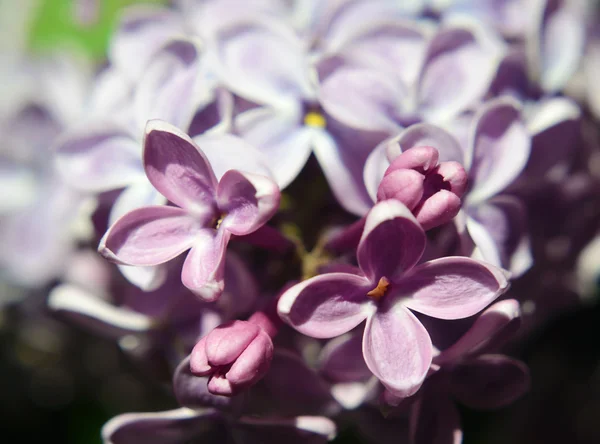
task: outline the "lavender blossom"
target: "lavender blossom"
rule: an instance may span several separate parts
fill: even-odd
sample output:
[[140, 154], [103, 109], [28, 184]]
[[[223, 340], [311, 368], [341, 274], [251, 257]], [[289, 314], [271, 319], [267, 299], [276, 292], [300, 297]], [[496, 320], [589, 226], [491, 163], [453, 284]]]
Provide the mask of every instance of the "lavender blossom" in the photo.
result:
[[[363, 347], [364, 358], [369, 368], [391, 392], [401, 397], [413, 395], [422, 383], [429, 369], [433, 354], [431, 341], [427, 332], [411, 311], [413, 310], [444, 319], [458, 319], [470, 316], [481, 310], [509, 287], [506, 276], [502, 269], [466, 258], [450, 257], [424, 263], [416, 267], [425, 247], [425, 238], [423, 230], [408, 209], [395, 199], [377, 203], [367, 217], [365, 228], [357, 253], [360, 270], [357, 274], [331, 273], [317, 276], [294, 286], [283, 294], [277, 307], [283, 319], [299, 331], [310, 336], [324, 338], [337, 336], [350, 330], [366, 319]], [[398, 337], [404, 337], [406, 341], [397, 341]]]
[[279, 203], [279, 191], [276, 185], [269, 177], [235, 170], [228, 170], [218, 182], [207, 158], [188, 136], [164, 122], [152, 121], [147, 125], [143, 156], [145, 171], [148, 179], [164, 197], [179, 207], [165, 206], [142, 207], [123, 216], [109, 229], [100, 243], [99, 250], [110, 260], [126, 265], [153, 266], [164, 263], [191, 248], [183, 267], [182, 278], [183, 284], [207, 302], [218, 299], [224, 288], [223, 278], [225, 250], [232, 235], [242, 236], [252, 233], [265, 224], [277, 210]]

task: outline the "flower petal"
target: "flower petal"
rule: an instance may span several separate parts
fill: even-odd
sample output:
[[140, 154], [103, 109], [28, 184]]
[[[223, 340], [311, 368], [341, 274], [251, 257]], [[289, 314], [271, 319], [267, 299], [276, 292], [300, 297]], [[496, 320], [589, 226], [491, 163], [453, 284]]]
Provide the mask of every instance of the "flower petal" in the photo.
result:
[[530, 386], [529, 370], [525, 364], [517, 360], [501, 355], [484, 355], [460, 364], [452, 370], [450, 383], [452, 391], [458, 400], [471, 408], [482, 409], [493, 409], [503, 407], [513, 402], [527, 392]]
[[469, 355], [479, 354], [484, 350], [490, 349], [493, 346], [503, 342], [514, 334], [519, 327], [520, 323], [520, 310], [519, 303], [513, 299], [508, 299], [496, 303], [479, 315], [471, 327], [457, 341], [434, 358], [434, 363], [438, 365], [459, 360]]
[[[278, 108], [268, 107], [256, 108], [246, 111], [236, 117], [235, 126], [240, 135], [253, 145], [259, 148], [274, 175], [277, 182], [281, 188], [285, 188], [293, 181], [303, 168], [311, 152], [312, 132], [301, 125], [301, 116], [294, 101], [292, 107]], [[249, 171], [245, 168], [231, 167], [238, 169]]]
[[128, 413], [119, 415], [113, 418], [102, 427], [102, 437], [105, 444], [141, 444], [151, 442], [158, 444], [169, 444], [189, 442], [198, 439], [208, 442], [226, 442], [227, 435], [225, 429], [221, 423], [221, 413], [214, 409], [192, 410], [185, 407], [173, 410], [147, 413]]
[[231, 235], [227, 230], [219, 230], [205, 229], [200, 231], [193, 241], [193, 246], [184, 263], [182, 271], [182, 281], [184, 285], [202, 299], [208, 302], [218, 300], [224, 289], [225, 252]]
[[243, 172], [236, 170], [229, 170], [222, 177], [217, 188], [217, 201], [220, 211], [226, 214], [222, 222], [222, 227], [235, 235], [241, 236], [252, 233], [262, 226], [276, 213], [279, 206], [280, 198], [279, 188], [275, 182], [266, 176]]
[[137, 126], [143, 128], [149, 119], [160, 119], [172, 124], [177, 127], [187, 129], [191, 122], [193, 116], [200, 104], [210, 99], [210, 86], [203, 82], [201, 88], [202, 73], [200, 69], [200, 55], [195, 43], [191, 40], [183, 39], [172, 39], [165, 46], [155, 53], [136, 86], [134, 101], [134, 110]]
[[399, 397], [408, 397], [415, 393], [423, 383], [431, 363], [433, 352], [430, 336], [414, 314], [399, 304], [392, 304], [388, 298], [386, 303], [378, 308], [376, 313], [368, 318], [363, 339], [363, 354], [367, 365], [371, 371], [392, 394]]
[[79, 189], [95, 192], [103, 192], [127, 186], [143, 178], [143, 173], [139, 143], [128, 131], [105, 122], [99, 122], [85, 128], [68, 132], [59, 138], [58, 142], [54, 146], [58, 171], [67, 183]]
[[311, 444], [324, 444], [333, 439], [337, 432], [335, 423], [326, 417], [314, 416], [300, 416], [292, 419], [272, 419], [248, 417], [243, 417], [236, 426], [235, 434], [241, 444], [268, 443]]
[[500, 60], [499, 44], [494, 44], [481, 27], [464, 26], [444, 29], [432, 39], [421, 74], [418, 87], [421, 112], [425, 115], [427, 121], [439, 121], [457, 114], [481, 100], [488, 89]]
[[466, 196], [468, 203], [474, 204], [485, 200], [501, 191], [514, 181], [524, 168], [528, 160], [531, 148], [531, 139], [521, 115], [520, 107], [517, 102], [507, 97], [503, 97], [486, 103], [475, 116], [470, 136], [469, 145], [465, 157], [465, 168], [469, 173], [471, 185], [471, 190]]
[[50, 293], [48, 300], [48, 307], [53, 311], [82, 327], [109, 338], [116, 339], [128, 334], [139, 333], [146, 333], [156, 326], [155, 321], [152, 317], [110, 304], [100, 297], [92, 294], [76, 286], [69, 284], [63, 284], [54, 288]]
[[429, 394], [418, 401], [417, 405], [412, 409], [411, 428], [412, 442], [415, 444], [461, 444], [463, 436], [459, 413], [453, 401], [445, 392], [438, 394]]
[[[276, 163], [272, 163], [272, 153], [263, 151], [263, 145], [260, 138], [256, 141], [251, 138], [245, 138], [246, 134], [237, 125], [241, 116], [237, 116], [236, 127], [238, 132], [242, 133], [243, 138], [228, 134], [204, 134], [194, 137], [194, 141], [201, 149], [205, 153], [218, 180], [229, 170], [236, 169], [241, 171], [273, 177], [275, 169]], [[250, 112], [257, 111], [260, 109], [253, 109], [242, 114], [248, 116]]]
[[100, 243], [99, 252], [112, 261], [125, 265], [154, 266], [168, 261], [181, 254], [193, 245], [195, 234], [200, 230], [202, 223], [188, 214], [184, 209], [166, 206], [152, 206], [141, 208], [133, 211], [120, 218], [106, 233]]
[[424, 263], [414, 268], [411, 273], [399, 282], [395, 288], [395, 296], [401, 299], [405, 297], [404, 304], [408, 307], [426, 315], [441, 319], [461, 319], [478, 313], [508, 289], [509, 284], [506, 272], [495, 266], [463, 257], [446, 257]]
[[390, 143], [387, 148], [387, 154], [390, 162], [394, 160], [400, 153], [415, 147], [424, 146], [432, 147], [439, 151], [439, 162], [454, 161], [463, 163], [464, 154], [459, 142], [452, 135], [442, 128], [437, 126], [426, 123], [420, 123], [411, 126], [404, 130], [394, 141], [396, 143]]
[[357, 334], [347, 334], [331, 340], [323, 348], [319, 356], [319, 371], [332, 382], [343, 382], [364, 381], [370, 378], [372, 375], [365, 363], [362, 353], [362, 331]]
[[306, 335], [318, 338], [328, 338], [340, 335], [352, 329], [362, 322], [374, 308], [366, 293], [372, 289], [371, 283], [363, 277], [345, 273], [329, 273], [312, 278], [295, 285], [286, 291], [281, 297], [278, 304], [278, 312], [281, 318], [297, 330]]
[[396, 113], [399, 100], [404, 94], [399, 82], [394, 81], [393, 77], [382, 72], [375, 71], [362, 68], [344, 68], [336, 69], [321, 85], [320, 95], [319, 99], [324, 109], [338, 121], [354, 129], [371, 131], [395, 132], [400, 128], [396, 120]]
[[425, 250], [426, 238], [423, 230], [408, 208], [400, 202], [395, 200], [386, 200], [375, 205], [367, 215], [364, 231], [358, 247], [357, 254], [359, 266], [370, 280], [377, 282], [380, 278], [385, 277], [391, 281], [417, 264]]
[[187, 135], [168, 123], [157, 120], [152, 120], [147, 123], [143, 154], [144, 166], [147, 177], [157, 190], [172, 202], [183, 208], [190, 210], [197, 210], [204, 206], [212, 206], [214, 202], [214, 194], [217, 183], [214, 173], [206, 157]]

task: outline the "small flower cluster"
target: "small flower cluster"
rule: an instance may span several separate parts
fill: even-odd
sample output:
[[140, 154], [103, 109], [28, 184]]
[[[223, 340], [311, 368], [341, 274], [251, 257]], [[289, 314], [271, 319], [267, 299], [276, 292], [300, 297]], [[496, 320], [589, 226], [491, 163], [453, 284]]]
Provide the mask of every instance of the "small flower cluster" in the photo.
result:
[[[525, 319], [530, 327], [593, 291], [600, 266], [597, 236], [600, 174], [596, 115], [600, 116], [600, 95], [593, 75], [600, 67], [600, 46], [589, 2], [537, 0], [413, 0], [178, 0], [168, 7], [135, 6], [126, 10], [111, 41], [108, 61], [101, 69], [63, 55], [42, 60], [8, 59], [1, 69], [22, 81], [0, 106], [0, 180], [7, 191], [0, 200], [2, 280], [30, 288], [52, 287], [47, 305], [60, 317], [116, 341], [151, 374], [151, 360], [161, 359], [172, 372], [172, 391], [179, 408], [162, 412], [122, 414], [108, 422], [101, 431], [105, 443], [159, 442], [320, 443], [333, 439], [350, 418], [369, 442], [461, 442], [462, 434], [456, 401], [476, 409], [493, 409], [509, 404], [528, 391], [529, 373], [525, 364], [501, 353]], [[83, 10], [97, 11], [96, 2], [77, 2]], [[95, 247], [107, 262], [89, 253]]]

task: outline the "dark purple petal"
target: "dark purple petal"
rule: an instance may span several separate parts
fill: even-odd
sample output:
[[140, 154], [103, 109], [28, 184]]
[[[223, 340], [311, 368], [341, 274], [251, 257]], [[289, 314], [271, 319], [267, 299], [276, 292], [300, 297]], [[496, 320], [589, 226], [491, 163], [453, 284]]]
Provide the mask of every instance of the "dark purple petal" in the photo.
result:
[[463, 435], [460, 420], [460, 416], [458, 410], [451, 399], [443, 392], [440, 394], [434, 393], [428, 394], [421, 399], [413, 408], [411, 422], [411, 432], [413, 444], [461, 444]]
[[106, 444], [146, 444], [150, 442], [160, 444], [184, 444], [197, 439], [208, 442], [226, 442], [226, 430], [221, 422], [221, 413], [214, 409], [196, 410], [191, 410], [186, 407], [173, 410], [148, 413], [127, 413], [114, 417], [102, 427], [102, 438]]
[[345, 382], [364, 381], [370, 378], [372, 374], [366, 365], [363, 357], [362, 348], [362, 331], [358, 334], [348, 334], [332, 340], [328, 342], [322, 350], [319, 359], [319, 367], [320, 373], [333, 382]]
[[390, 392], [399, 397], [407, 397], [413, 395], [421, 386], [427, 374], [432, 360], [433, 348], [429, 335], [417, 318], [407, 309], [387, 302], [380, 306], [375, 314], [369, 317], [366, 324], [363, 341], [363, 354], [367, 365], [371, 371]]
[[471, 408], [482, 409], [493, 409], [503, 407], [513, 402], [529, 390], [530, 384], [529, 370], [525, 364], [517, 360], [501, 355], [484, 355], [472, 360], [467, 361], [453, 369], [451, 376], [451, 390], [458, 400]]
[[426, 238], [423, 230], [410, 211], [401, 202], [394, 200], [386, 200], [375, 205], [367, 215], [364, 231], [356, 253], [360, 267], [369, 279], [376, 283], [380, 278], [385, 277], [391, 281], [413, 267], [420, 259], [425, 248]]
[[230, 170], [225, 173], [218, 184], [216, 196], [219, 211], [225, 215], [221, 224], [222, 228], [236, 235], [241, 236], [254, 232], [268, 221], [276, 212], [279, 206], [280, 194], [277, 184], [267, 176], [243, 172], [236, 170]]
[[241, 418], [236, 426], [235, 435], [239, 440], [240, 444], [251, 444], [262, 443], [267, 444], [271, 443], [276, 444], [282, 443], [297, 444], [324, 444], [333, 439], [337, 433], [335, 423], [326, 417], [314, 416], [302, 416], [291, 419], [276, 419], [254, 418], [249, 417]]
[[187, 135], [168, 123], [156, 120], [147, 122], [143, 158], [146, 175], [155, 188], [169, 200], [181, 207], [193, 212], [214, 204], [214, 195], [217, 183], [214, 173], [206, 157]]
[[174, 373], [173, 380], [173, 390], [176, 398], [180, 405], [194, 409], [210, 407], [214, 407], [220, 410], [224, 410], [240, 401], [235, 398], [214, 395], [207, 390], [208, 377], [202, 377], [192, 374], [190, 370], [190, 358], [188, 356], [178, 365]]
[[133, 211], [120, 218], [106, 233], [100, 243], [99, 252], [112, 261], [125, 265], [152, 266], [167, 262], [190, 248], [194, 243], [194, 238], [202, 227], [202, 222], [191, 216], [184, 210], [175, 207], [165, 206], [144, 207]]
[[478, 316], [472, 326], [457, 341], [434, 358], [434, 363], [440, 365], [462, 359], [466, 356], [477, 354], [503, 343], [515, 333], [520, 324], [520, 310], [519, 303], [513, 299], [508, 299], [494, 304]]
[[306, 335], [319, 338], [328, 338], [340, 335], [352, 329], [362, 322], [375, 308], [366, 294], [372, 289], [372, 283], [363, 277], [344, 273], [330, 273], [311, 278], [294, 286], [286, 291], [281, 297], [278, 304], [278, 311], [280, 316], [297, 330]]
[[482, 310], [494, 300], [507, 290], [509, 285], [506, 272], [495, 266], [464, 257], [446, 257], [421, 264], [414, 268], [411, 273], [399, 282], [394, 289], [395, 295], [401, 299], [407, 297], [403, 302], [408, 308], [439, 319], [459, 319], [471, 316]]

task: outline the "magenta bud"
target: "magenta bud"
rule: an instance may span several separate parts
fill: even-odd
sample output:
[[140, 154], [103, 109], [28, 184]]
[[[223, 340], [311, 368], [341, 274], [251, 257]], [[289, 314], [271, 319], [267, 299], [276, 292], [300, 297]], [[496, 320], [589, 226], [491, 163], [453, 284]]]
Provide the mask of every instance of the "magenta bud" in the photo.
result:
[[378, 189], [377, 195], [378, 201], [393, 199], [399, 200], [411, 210], [423, 228], [427, 230], [443, 224], [455, 217], [461, 207], [461, 198], [467, 187], [467, 174], [462, 165], [453, 161], [438, 163], [439, 155], [437, 149], [427, 146], [410, 148], [394, 159], [386, 171]]
[[192, 351], [190, 361], [190, 371], [198, 376], [209, 376], [208, 387], [209, 392], [217, 395], [232, 396], [253, 385], [264, 377], [269, 368], [273, 354], [273, 344], [271, 338], [263, 328], [251, 322], [236, 320], [224, 324], [216, 328], [198, 342]]

